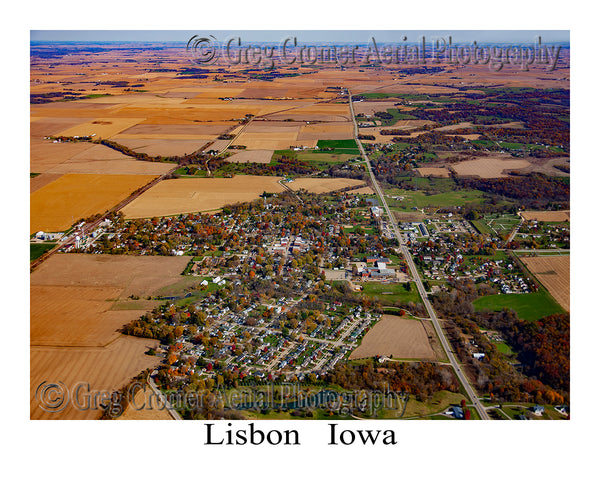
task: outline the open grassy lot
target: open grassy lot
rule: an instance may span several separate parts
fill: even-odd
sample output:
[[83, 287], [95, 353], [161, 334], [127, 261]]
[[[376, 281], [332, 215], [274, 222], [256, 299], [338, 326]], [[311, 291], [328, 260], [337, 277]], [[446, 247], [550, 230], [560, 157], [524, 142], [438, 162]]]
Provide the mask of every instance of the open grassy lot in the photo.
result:
[[396, 209], [400, 211], [409, 211], [416, 207], [420, 209], [426, 207], [435, 207], [439, 208], [449, 206], [462, 206], [468, 203], [476, 203], [480, 204], [484, 202], [483, 192], [475, 190], [453, 191], [430, 195], [427, 195], [426, 192], [395, 189], [385, 190], [386, 194], [392, 196], [404, 196], [403, 200], [389, 200], [388, 204]]
[[403, 283], [387, 283], [365, 282], [360, 285], [363, 287], [362, 294], [379, 299], [382, 303], [399, 302], [404, 303], [409, 302], [420, 303], [421, 300], [416, 287], [413, 282], [410, 283], [411, 287], [410, 291], [406, 290]]
[[42, 256], [46, 252], [52, 249], [57, 243], [30, 243], [30, 262]]
[[515, 310], [520, 318], [530, 321], [534, 321], [552, 314], [564, 312], [564, 310], [552, 297], [546, 290], [533, 293], [521, 294], [500, 294], [481, 297], [474, 301], [473, 304], [476, 310], [488, 309], [494, 311], [499, 311], [506, 308]]
[[360, 153], [357, 147], [356, 143], [354, 139], [346, 139], [342, 140], [319, 140], [317, 143], [317, 147], [321, 150], [325, 149], [329, 152], [337, 154], [342, 154], [359, 155]]
[[519, 223], [520, 219], [517, 215], [503, 214], [502, 215], [496, 214], [491, 214], [489, 215], [485, 215], [480, 220], [476, 221], [476, 228], [482, 233], [493, 233], [497, 235], [507, 234], [511, 232], [514, 227]]

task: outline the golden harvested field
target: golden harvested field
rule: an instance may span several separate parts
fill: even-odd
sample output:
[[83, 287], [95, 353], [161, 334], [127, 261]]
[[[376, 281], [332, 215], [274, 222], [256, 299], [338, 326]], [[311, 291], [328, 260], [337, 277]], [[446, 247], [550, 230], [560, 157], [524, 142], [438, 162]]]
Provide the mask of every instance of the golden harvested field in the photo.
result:
[[54, 118], [35, 117], [31, 119], [30, 128], [30, 135], [32, 139], [41, 140], [47, 136], [53, 136], [66, 129], [79, 125], [83, 122], [89, 122], [93, 121], [93, 118], [87, 118], [83, 119], [78, 117], [74, 118], [67, 117], [65, 118], [62, 117]]
[[382, 319], [365, 335], [359, 347], [351, 353], [349, 359], [367, 358], [379, 355], [390, 356], [396, 358], [435, 360], [436, 356], [429, 342], [427, 333], [421, 321], [389, 315], [383, 315]]
[[230, 204], [255, 200], [265, 191], [275, 193], [285, 190], [278, 182], [282, 177], [241, 175], [230, 178], [187, 178], [166, 180], [159, 183], [128, 204], [122, 211], [127, 218], [139, 218], [216, 210]]
[[527, 211], [519, 212], [519, 215], [524, 219], [530, 221], [532, 220], [546, 222], [561, 222], [570, 221], [570, 210], [562, 210], [560, 211]]
[[270, 162], [274, 152], [273, 150], [247, 150], [245, 151], [240, 151], [239, 153], [235, 153], [227, 158], [227, 161], [233, 163], [268, 163]]
[[342, 178], [297, 178], [292, 182], [285, 184], [293, 190], [297, 190], [304, 189], [311, 193], [325, 193], [353, 186], [365, 186], [365, 182], [361, 180]]
[[137, 118], [125, 118], [104, 117], [100, 118], [97, 118], [90, 122], [86, 122], [64, 130], [57, 135], [60, 136], [90, 136], [95, 134], [95, 139], [105, 138], [109, 138], [116, 134], [137, 124], [145, 119], [145, 117]]
[[527, 267], [548, 290], [556, 300], [566, 311], [570, 311], [570, 256], [540, 256], [538, 257], [522, 257], [520, 258]]
[[67, 174], [33, 192], [30, 196], [30, 234], [41, 230], [50, 232], [63, 231], [67, 229], [78, 219], [104, 212], [124, 199], [134, 191], [157, 177], [153, 175], [121, 175]]
[[509, 155], [493, 155], [495, 156], [482, 157], [454, 164], [450, 168], [454, 170], [459, 176], [477, 176], [481, 178], [496, 178], [509, 176], [503, 171], [519, 169], [528, 167], [530, 164], [527, 160], [521, 159], [515, 159]]
[[[105, 348], [91, 347], [69, 347], [65, 348], [47, 347], [30, 347], [30, 418], [47, 420], [70, 419], [98, 419], [102, 412], [91, 403], [87, 403], [87, 399], [91, 400], [91, 392], [112, 392], [128, 383], [143, 370], [159, 366], [162, 357], [144, 355], [148, 349], [158, 347], [159, 341], [120, 335]], [[42, 409], [36, 395], [36, 390], [42, 382], [56, 383], [61, 381], [69, 393], [70, 401], [61, 412], [47, 412]], [[77, 386], [81, 384], [85, 385], [77, 393]], [[87, 404], [91, 407], [86, 409]]]
[[447, 168], [436, 168], [422, 167], [416, 169], [422, 177], [433, 177], [450, 178], [450, 173]]

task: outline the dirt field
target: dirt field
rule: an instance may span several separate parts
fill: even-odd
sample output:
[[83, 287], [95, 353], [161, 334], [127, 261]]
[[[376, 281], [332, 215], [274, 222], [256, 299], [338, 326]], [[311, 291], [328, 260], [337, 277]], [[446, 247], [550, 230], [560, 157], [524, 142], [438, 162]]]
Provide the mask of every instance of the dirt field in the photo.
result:
[[449, 178], [450, 174], [449, 170], [445, 168], [435, 168], [424, 167], [416, 169], [422, 177], [434, 177]]
[[217, 210], [228, 204], [256, 200], [264, 191], [271, 192], [280, 192], [284, 189], [278, 182], [282, 177], [240, 175], [233, 178], [188, 178], [165, 180], [156, 185], [134, 200], [123, 209], [125, 216], [131, 218], [176, 215], [182, 213], [186, 213]]
[[135, 151], [145, 153], [152, 156], [179, 156], [193, 153], [201, 148], [211, 140], [207, 139], [190, 139], [148, 138], [130, 138], [126, 136], [116, 135], [113, 140]]
[[[287, 149], [291, 146], [297, 144], [297, 127], [288, 131], [280, 131], [268, 133], [249, 133], [245, 131], [240, 134], [233, 143], [233, 145], [244, 145], [250, 150], [274, 150]], [[314, 140], [311, 145], [313, 144], [317, 144]], [[308, 145], [304, 141], [303, 144]]]
[[227, 161], [233, 163], [270, 163], [271, 159], [273, 155], [273, 150], [251, 150], [249, 151], [241, 151], [240, 153], [236, 153], [227, 158]]
[[298, 141], [315, 140], [331, 140], [352, 138], [353, 134], [353, 124], [350, 122], [330, 122], [326, 123], [321, 123], [305, 125], [301, 128], [297, 138]]
[[192, 137], [196, 137], [210, 135], [219, 135], [224, 133], [231, 127], [227, 125], [214, 125], [210, 123], [201, 124], [200, 122], [193, 125], [188, 124], [180, 125], [175, 124], [171, 125], [147, 125], [143, 124], [134, 126], [126, 130], [122, 131], [120, 135], [133, 135], [143, 137], [150, 135], [155, 135], [164, 138], [172, 138], [169, 136], [178, 136], [183, 135]]
[[30, 171], [36, 173], [43, 173], [62, 164], [75, 156], [92, 148], [93, 144], [87, 142], [54, 144], [49, 141], [38, 141], [30, 143]]
[[153, 180], [155, 175], [97, 175], [67, 174], [33, 192], [30, 196], [30, 234], [41, 230], [50, 232], [63, 231], [70, 227], [77, 220], [95, 214], [104, 212], [115, 205], [137, 189]]
[[369, 331], [363, 339], [360, 346], [351, 353], [349, 359], [368, 358], [377, 355], [382, 355], [400, 358], [434, 360], [436, 356], [429, 342], [427, 334], [421, 321], [389, 315], [383, 315], [382, 319]]
[[527, 267], [548, 290], [556, 300], [566, 311], [570, 311], [570, 256], [542, 256], [540, 257], [521, 257], [521, 259]]
[[155, 294], [158, 290], [181, 280], [180, 274], [189, 260], [183, 257], [147, 257], [71, 254], [56, 254], [40, 265], [31, 275], [30, 286], [31, 301], [30, 340], [33, 346], [104, 346], [118, 336], [117, 329], [142, 315], [144, 310], [117, 310], [113, 308], [126, 300], [131, 294], [143, 298]]
[[[304, 189], [312, 193], [324, 193], [352, 186], [364, 186], [365, 182], [361, 180], [341, 178], [297, 178], [292, 182], [285, 184], [293, 190], [297, 190]], [[349, 193], [355, 193], [354, 191]]]
[[531, 220], [547, 222], [561, 222], [570, 221], [570, 210], [563, 210], [561, 211], [527, 211], [519, 212], [519, 215], [524, 219], [529, 221]]
[[[89, 347], [70, 347], [66, 348], [44, 347], [30, 347], [30, 418], [47, 420], [64, 419], [98, 419], [102, 412], [91, 403], [91, 392], [112, 392], [128, 383], [143, 370], [157, 366], [163, 358], [143, 354], [150, 348], [154, 348], [160, 343], [156, 340], [120, 335], [105, 348]], [[36, 397], [36, 391], [42, 382], [55, 383], [62, 382], [69, 393], [69, 403], [61, 412], [48, 412], [40, 408], [40, 403]], [[77, 392], [77, 387], [83, 383], [82, 389]]]
[[527, 167], [531, 164], [527, 160], [521, 159], [515, 159], [509, 155], [495, 155], [493, 156], [483, 157], [454, 164], [451, 167], [459, 176], [477, 176], [481, 178], [496, 178], [509, 176], [503, 171], [515, 170]]
[[375, 193], [371, 187], [367, 186], [365, 187], [363, 187], [349, 191], [348, 193], [353, 194], [375, 194]]

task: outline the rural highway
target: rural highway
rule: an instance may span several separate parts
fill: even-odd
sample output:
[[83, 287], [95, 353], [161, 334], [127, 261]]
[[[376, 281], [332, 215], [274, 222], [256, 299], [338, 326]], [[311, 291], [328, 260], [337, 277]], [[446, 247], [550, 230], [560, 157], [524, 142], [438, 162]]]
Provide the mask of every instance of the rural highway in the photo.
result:
[[481, 419], [489, 420], [490, 418], [470, 384], [460, 365], [456, 359], [430, 302], [410, 252], [407, 247], [398, 229], [397, 223], [389, 208], [382, 191], [373, 172], [369, 159], [358, 137], [358, 127], [355, 116], [351, 94], [348, 89], [348, 99], [354, 126], [354, 137], [363, 158], [366, 164], [374, 189], [381, 202], [381, 205], [385, 210], [389, 218], [390, 224], [399, 243], [403, 255], [408, 265], [424, 305], [436, 331], [445, 352], [458, 378]]

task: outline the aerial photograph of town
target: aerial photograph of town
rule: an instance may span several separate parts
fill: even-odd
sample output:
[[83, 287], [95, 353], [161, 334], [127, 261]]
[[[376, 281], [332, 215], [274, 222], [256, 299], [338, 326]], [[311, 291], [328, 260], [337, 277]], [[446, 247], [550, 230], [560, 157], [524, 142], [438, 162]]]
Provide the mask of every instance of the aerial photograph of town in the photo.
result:
[[[30, 419], [35, 420], [220, 420], [232, 426], [232, 420], [323, 420], [332, 426], [327, 438], [333, 445], [366, 440], [334, 423], [341, 420], [570, 420], [570, 31], [273, 31], [30, 31]], [[208, 430], [208, 443], [254, 441], [253, 427], [235, 435]], [[265, 437], [272, 444], [299, 443], [290, 430]]]

